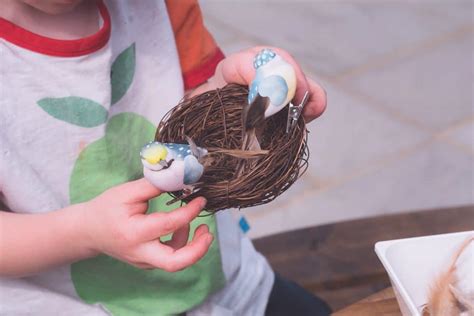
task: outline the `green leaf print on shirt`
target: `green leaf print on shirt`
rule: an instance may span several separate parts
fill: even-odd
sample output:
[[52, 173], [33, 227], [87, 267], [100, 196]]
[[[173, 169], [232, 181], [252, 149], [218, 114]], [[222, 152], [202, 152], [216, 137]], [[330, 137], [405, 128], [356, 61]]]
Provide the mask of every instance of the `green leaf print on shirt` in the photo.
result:
[[100, 104], [89, 99], [75, 96], [68, 96], [70, 97], [56, 98], [44, 98], [36, 102], [45, 112], [60, 120], [76, 125], [89, 128], [98, 126], [106, 122], [108, 115], [107, 110]]
[[126, 49], [121, 53], [116, 58], [112, 65], [111, 72], [111, 83], [112, 89], [111, 104], [113, 105], [123, 97], [131, 84], [132, 83], [135, 71], [135, 43], [134, 43]]
[[[216, 238], [206, 256], [193, 266], [176, 273], [170, 273], [160, 270], [141, 270], [105, 255], [78, 262], [71, 266], [71, 277], [78, 295], [89, 304], [100, 303], [114, 315], [165, 315], [182, 313], [203, 302], [208, 296], [222, 287], [225, 282], [217, 239], [217, 229], [214, 216], [195, 219], [191, 225], [192, 232], [199, 224], [206, 223]], [[76, 161], [70, 180], [70, 200], [72, 204], [87, 201], [97, 196], [110, 187], [142, 177], [142, 166], [139, 156], [141, 146], [154, 138], [155, 127], [143, 117], [133, 113], [121, 113], [110, 118], [107, 124], [105, 136], [91, 144], [83, 150]], [[169, 211], [179, 205], [166, 206], [166, 201], [171, 198], [165, 194], [149, 202], [149, 211]]]

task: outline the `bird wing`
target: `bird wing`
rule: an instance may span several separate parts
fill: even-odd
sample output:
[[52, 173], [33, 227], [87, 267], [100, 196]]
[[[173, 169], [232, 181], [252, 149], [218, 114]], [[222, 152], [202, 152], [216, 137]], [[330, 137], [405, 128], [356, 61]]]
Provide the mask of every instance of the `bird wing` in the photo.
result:
[[199, 163], [198, 159], [194, 156], [193, 155], [189, 155], [184, 158], [184, 176], [183, 183], [187, 185], [195, 183], [200, 179], [204, 171], [204, 169], [203, 165]]
[[265, 114], [265, 118], [277, 112], [282, 109], [282, 107], [286, 105], [288, 97], [288, 85], [284, 77], [277, 75], [272, 75], [267, 77], [259, 83], [258, 90], [258, 94], [265, 97], [269, 97], [271, 106], [267, 108]]

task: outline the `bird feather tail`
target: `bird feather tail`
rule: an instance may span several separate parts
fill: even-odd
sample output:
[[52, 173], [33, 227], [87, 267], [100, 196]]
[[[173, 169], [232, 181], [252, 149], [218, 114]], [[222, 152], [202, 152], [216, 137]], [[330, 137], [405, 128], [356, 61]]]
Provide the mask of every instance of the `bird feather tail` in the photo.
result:
[[461, 314], [461, 307], [467, 310], [468, 306], [464, 306], [462, 302], [458, 298], [460, 294], [451, 290], [458, 281], [456, 274], [456, 263], [461, 254], [474, 239], [474, 237], [471, 237], [466, 240], [463, 243], [454, 254], [447, 269], [437, 276], [430, 289], [428, 296], [428, 302], [423, 310], [424, 314], [422, 315], [439, 316], [457, 316]]
[[256, 130], [254, 129], [250, 129], [245, 133], [244, 138], [242, 144], [242, 148], [243, 150], [256, 151], [260, 151], [261, 147], [256, 135]]

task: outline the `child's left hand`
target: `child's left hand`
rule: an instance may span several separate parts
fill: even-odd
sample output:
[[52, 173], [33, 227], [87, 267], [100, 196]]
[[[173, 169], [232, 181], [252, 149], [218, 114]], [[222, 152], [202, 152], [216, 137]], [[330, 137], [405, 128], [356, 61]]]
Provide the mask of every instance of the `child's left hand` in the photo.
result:
[[255, 70], [253, 66], [253, 61], [256, 55], [264, 48], [270, 48], [282, 57], [294, 67], [297, 79], [297, 86], [294, 103], [296, 105], [301, 101], [305, 92], [309, 90], [309, 99], [304, 108], [303, 112], [303, 116], [306, 122], [309, 122], [320, 116], [325, 110], [327, 103], [327, 99], [325, 90], [315, 82], [309, 78], [307, 78], [299, 65], [289, 53], [281, 49], [272, 47], [258, 46], [230, 55], [220, 62], [213, 77], [205, 84], [199, 87], [191, 93], [191, 96], [199, 94], [206, 91], [222, 87], [230, 83], [234, 83], [248, 86], [254, 78], [255, 74]]

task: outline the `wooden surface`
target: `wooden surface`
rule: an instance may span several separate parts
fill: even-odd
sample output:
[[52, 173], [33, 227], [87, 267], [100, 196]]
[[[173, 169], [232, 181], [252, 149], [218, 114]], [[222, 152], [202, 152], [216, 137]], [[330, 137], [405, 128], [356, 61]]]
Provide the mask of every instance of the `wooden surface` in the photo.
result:
[[326, 300], [335, 311], [348, 306], [372, 294], [389, 287], [390, 283], [383, 267], [376, 256], [374, 250], [374, 244], [378, 241], [402, 238], [470, 230], [474, 229], [474, 206], [421, 211], [342, 222], [288, 232], [258, 239], [254, 241], [255, 247], [266, 256], [273, 268], [284, 277], [294, 280], [305, 288]]
[[345, 308], [333, 314], [333, 316], [365, 316], [369, 315], [386, 316], [400, 316], [402, 315], [399, 308], [393, 289], [389, 287], [368, 297]]

